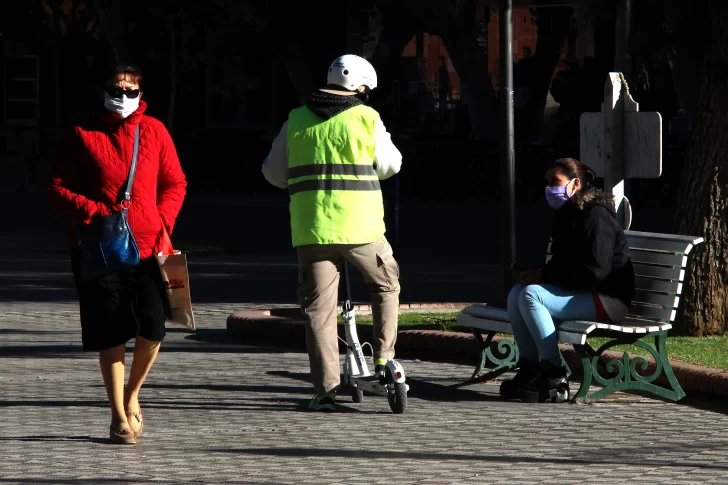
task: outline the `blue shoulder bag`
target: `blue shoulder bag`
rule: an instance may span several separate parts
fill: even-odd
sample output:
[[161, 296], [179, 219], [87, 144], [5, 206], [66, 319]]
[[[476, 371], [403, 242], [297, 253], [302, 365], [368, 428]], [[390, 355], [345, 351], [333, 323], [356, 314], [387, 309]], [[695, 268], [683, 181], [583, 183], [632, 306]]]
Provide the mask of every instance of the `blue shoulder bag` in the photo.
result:
[[139, 250], [128, 223], [127, 213], [131, 203], [131, 192], [137, 164], [140, 130], [140, 125], [136, 126], [132, 161], [122, 205], [122, 211], [94, 219], [89, 225], [78, 226], [78, 239], [81, 258], [80, 272], [81, 279], [86, 281], [96, 279], [102, 276], [136, 266], [140, 260]]

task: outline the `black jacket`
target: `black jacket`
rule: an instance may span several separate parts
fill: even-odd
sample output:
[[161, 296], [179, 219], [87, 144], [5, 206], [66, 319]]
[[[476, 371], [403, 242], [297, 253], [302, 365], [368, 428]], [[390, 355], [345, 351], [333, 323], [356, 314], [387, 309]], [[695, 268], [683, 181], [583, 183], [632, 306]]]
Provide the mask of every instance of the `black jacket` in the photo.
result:
[[571, 200], [555, 213], [552, 226], [552, 244], [551, 249], [552, 259], [544, 266], [542, 282], [570, 288], [593, 291], [618, 298], [629, 306], [634, 296], [635, 286], [634, 273], [626, 237], [616, 218], [616, 213], [611, 203], [602, 196], [585, 203], [582, 210]]

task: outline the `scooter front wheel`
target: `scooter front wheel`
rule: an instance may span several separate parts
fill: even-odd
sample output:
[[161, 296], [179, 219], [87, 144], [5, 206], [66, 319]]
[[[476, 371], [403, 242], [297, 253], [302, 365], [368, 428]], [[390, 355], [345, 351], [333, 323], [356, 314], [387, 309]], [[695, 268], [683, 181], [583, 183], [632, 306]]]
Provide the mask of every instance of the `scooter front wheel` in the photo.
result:
[[388, 395], [388, 399], [391, 410], [396, 414], [403, 414], [407, 408], [407, 385], [404, 383], [391, 383], [392, 388]]

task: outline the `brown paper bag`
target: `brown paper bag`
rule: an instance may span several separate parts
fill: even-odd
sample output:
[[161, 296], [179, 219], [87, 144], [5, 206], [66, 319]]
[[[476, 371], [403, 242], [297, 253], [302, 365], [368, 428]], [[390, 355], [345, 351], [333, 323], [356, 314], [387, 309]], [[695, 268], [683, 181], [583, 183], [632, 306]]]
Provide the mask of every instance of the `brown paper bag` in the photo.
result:
[[169, 304], [169, 313], [167, 317], [167, 323], [184, 326], [191, 330], [196, 330], [192, 307], [186, 255], [172, 248], [171, 240], [163, 226], [162, 240], [160, 246], [161, 251], [156, 255]]
[[196, 330], [189, 286], [189, 279], [186, 256], [179, 251], [174, 251], [174, 255], [159, 255], [157, 258], [168, 298], [170, 308], [170, 312], [167, 316], [167, 322], [173, 324], [185, 326], [190, 330]]

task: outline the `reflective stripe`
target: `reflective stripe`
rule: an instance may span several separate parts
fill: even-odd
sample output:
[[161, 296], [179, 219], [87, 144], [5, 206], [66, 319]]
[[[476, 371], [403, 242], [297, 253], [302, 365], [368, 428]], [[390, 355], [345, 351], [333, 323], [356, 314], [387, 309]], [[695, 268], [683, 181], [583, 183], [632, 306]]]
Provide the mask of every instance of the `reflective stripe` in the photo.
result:
[[296, 183], [289, 186], [289, 192], [291, 196], [301, 192], [323, 190], [352, 191], [380, 191], [380, 185], [378, 180], [355, 180], [328, 179], [324, 180], [307, 180]]
[[370, 176], [377, 175], [372, 165], [342, 164], [331, 164], [325, 163], [323, 164], [314, 164], [297, 166], [289, 168], [289, 179], [293, 179], [305, 176], [334, 175]]

